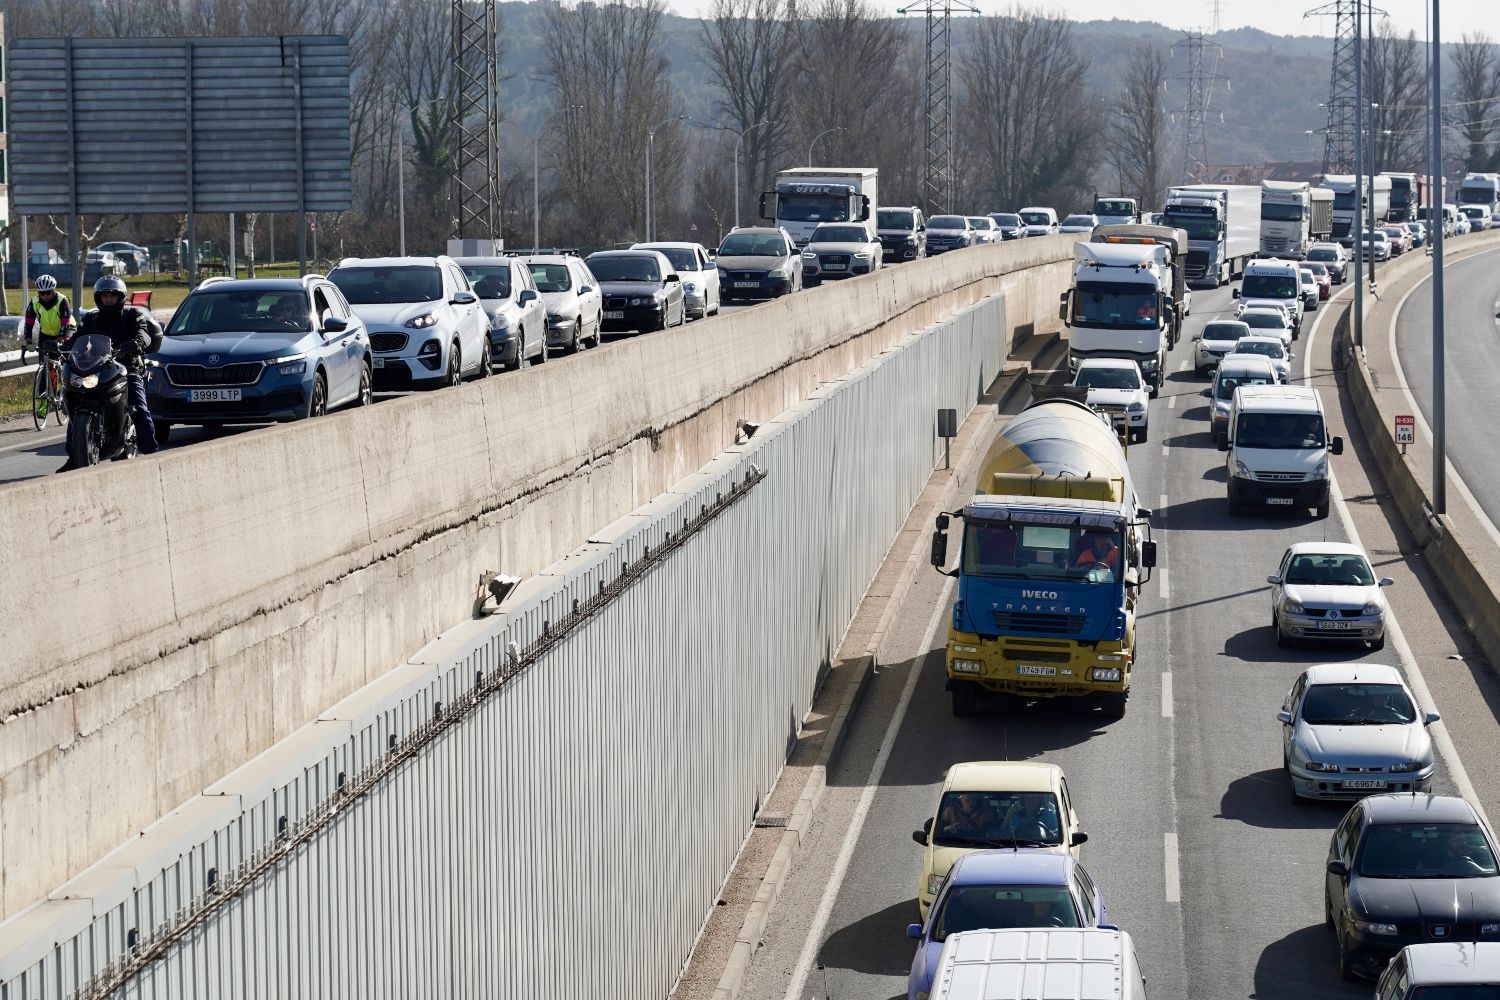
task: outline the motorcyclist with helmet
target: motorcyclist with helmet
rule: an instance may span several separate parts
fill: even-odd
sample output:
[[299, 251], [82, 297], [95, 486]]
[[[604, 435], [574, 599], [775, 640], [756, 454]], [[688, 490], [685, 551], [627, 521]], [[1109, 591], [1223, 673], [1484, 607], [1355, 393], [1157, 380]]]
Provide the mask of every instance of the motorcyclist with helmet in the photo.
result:
[[[160, 328], [149, 314], [135, 307], [127, 306], [128, 292], [125, 282], [117, 276], [107, 275], [98, 280], [93, 288], [94, 311], [84, 315], [76, 335], [80, 337], [93, 334], [107, 336], [113, 343], [117, 359], [125, 366], [127, 373], [127, 402], [136, 429], [138, 450], [145, 455], [159, 450], [145, 391], [145, 354], [155, 338]], [[75, 468], [70, 459], [59, 471], [68, 471]]]

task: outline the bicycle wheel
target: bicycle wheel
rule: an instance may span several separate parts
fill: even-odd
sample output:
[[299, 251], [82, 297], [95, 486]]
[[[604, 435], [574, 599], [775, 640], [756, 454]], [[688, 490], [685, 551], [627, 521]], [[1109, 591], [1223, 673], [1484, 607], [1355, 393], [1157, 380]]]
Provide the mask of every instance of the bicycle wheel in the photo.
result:
[[43, 363], [39, 365], [35, 373], [32, 384], [32, 400], [31, 411], [35, 428], [39, 431], [45, 428], [47, 418], [51, 409], [51, 399], [47, 384], [48, 374], [44, 358]]
[[60, 366], [53, 365], [51, 369], [53, 380], [53, 387], [51, 395], [52, 403], [52, 412], [59, 427], [67, 426], [68, 414], [61, 380], [62, 376]]

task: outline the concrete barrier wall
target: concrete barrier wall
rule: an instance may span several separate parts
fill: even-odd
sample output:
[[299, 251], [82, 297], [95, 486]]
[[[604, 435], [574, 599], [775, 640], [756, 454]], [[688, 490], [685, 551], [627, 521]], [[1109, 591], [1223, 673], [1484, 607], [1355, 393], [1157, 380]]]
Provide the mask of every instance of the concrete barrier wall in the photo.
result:
[[1009, 337], [1058, 329], [1057, 298], [1068, 281], [1071, 239], [1057, 238], [986, 247], [907, 265], [661, 334], [629, 340], [522, 373], [108, 467], [1, 488], [0, 543], [19, 579], [51, 581], [14, 589], [0, 630], [0, 917], [12, 914], [154, 819], [400, 661], [474, 608], [483, 571], [528, 575], [584, 541], [590, 532], [658, 494], [733, 441], [737, 418], [765, 421], [914, 332], [993, 294], [1006, 295]]

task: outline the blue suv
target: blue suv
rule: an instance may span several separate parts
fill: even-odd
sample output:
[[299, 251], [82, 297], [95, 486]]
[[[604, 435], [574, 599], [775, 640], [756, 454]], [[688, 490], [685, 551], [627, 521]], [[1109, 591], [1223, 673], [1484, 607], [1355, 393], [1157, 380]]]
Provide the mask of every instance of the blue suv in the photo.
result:
[[367, 405], [372, 399], [372, 365], [369, 335], [336, 286], [318, 274], [299, 278], [241, 280], [210, 278], [197, 287], [176, 311], [166, 329], [160, 350], [148, 359], [147, 393], [159, 440], [165, 441], [173, 424], [219, 425], [290, 421], [320, 415], [342, 404]]

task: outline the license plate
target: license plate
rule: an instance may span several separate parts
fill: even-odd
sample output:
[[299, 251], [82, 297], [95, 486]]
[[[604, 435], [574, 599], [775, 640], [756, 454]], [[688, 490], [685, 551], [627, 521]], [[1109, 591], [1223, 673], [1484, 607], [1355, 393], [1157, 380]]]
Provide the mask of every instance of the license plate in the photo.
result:
[[624, 318], [624, 313], [621, 309], [620, 311], [605, 311], [603, 315], [605, 319], [614, 320], [620, 320]]
[[1317, 630], [1346, 630], [1351, 628], [1358, 627], [1358, 623], [1354, 623], [1342, 621], [1321, 621], [1316, 623]]
[[755, 289], [760, 287], [760, 282], [756, 281], [737, 281], [733, 283], [735, 288]]
[[204, 389], [190, 389], [188, 399], [192, 402], [234, 402], [241, 401], [242, 395], [242, 390], [237, 388], [232, 389], [220, 388], [208, 388]]
[[385, 358], [378, 356], [373, 356], [372, 359], [373, 368], [377, 369], [381, 369], [385, 367]]
[[1384, 789], [1388, 787], [1388, 782], [1384, 780], [1365, 780], [1347, 780], [1343, 782], [1343, 788], [1348, 789]]
[[1045, 676], [1049, 677], [1057, 675], [1057, 668], [1053, 666], [1019, 665], [1015, 669], [1018, 675], [1031, 676]]
[[1292, 498], [1267, 497], [1265, 501], [1268, 505], [1291, 506], [1294, 502]]
[[845, 270], [847, 265], [840, 263], [830, 263], [825, 265], [825, 269], [831, 271], [840, 271]]

